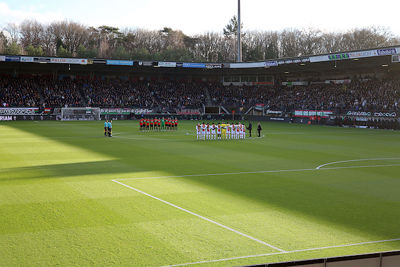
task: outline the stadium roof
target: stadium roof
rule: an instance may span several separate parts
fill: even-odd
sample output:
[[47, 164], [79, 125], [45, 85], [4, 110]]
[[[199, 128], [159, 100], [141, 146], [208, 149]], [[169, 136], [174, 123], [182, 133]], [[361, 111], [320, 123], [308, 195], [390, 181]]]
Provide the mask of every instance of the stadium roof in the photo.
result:
[[[284, 58], [259, 62], [229, 63], [174, 62], [127, 60], [72, 58], [0, 55], [0, 69], [14, 68], [16, 67], [26, 69], [39, 69], [35, 63], [47, 63], [41, 66], [41, 69], [58, 70], [65, 70], [67, 64], [69, 71], [73, 65], [73, 70], [80, 71], [106, 71], [110, 72], [119, 71], [139, 71], [142, 73], [197, 73], [212, 70], [209, 74], [236, 74], [240, 73], [253, 74], [280, 74], [305, 73], [344, 72], [355, 73], [368, 70], [373, 71], [400, 71], [399, 57], [400, 53], [400, 46], [388, 47], [345, 52], [290, 58]], [[46, 67], [44, 65], [52, 65]]]

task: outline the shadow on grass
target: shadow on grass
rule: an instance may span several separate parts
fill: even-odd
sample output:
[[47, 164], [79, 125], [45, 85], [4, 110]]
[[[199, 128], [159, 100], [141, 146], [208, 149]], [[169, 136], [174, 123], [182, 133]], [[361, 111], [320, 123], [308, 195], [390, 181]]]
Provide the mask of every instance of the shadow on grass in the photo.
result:
[[[319, 220], [339, 225], [359, 231], [378, 236], [382, 239], [400, 238], [400, 206], [399, 199], [395, 198], [391, 201], [371, 195], [364, 195], [333, 186], [331, 182], [322, 183], [318, 182], [318, 177], [311, 177], [317, 173], [313, 172], [308, 180], [308, 174], [300, 174], [292, 173], [283, 175], [273, 174], [259, 175], [248, 180], [240, 176], [187, 177], [186, 180], [203, 184], [263, 203], [267, 203], [313, 217]], [[194, 149], [188, 153], [204, 153], [205, 161], [193, 161], [182, 147], [183, 154], [176, 153], [177, 144], [173, 142], [158, 144], [157, 140], [151, 141], [125, 140], [127, 139], [101, 140], [96, 137], [92, 140], [66, 139], [56, 139], [60, 134], [69, 136], [73, 136], [80, 132], [80, 124], [75, 124], [71, 127], [63, 127], [62, 132], [47, 126], [32, 130], [32, 124], [17, 123], [9, 125], [19, 130], [28, 132], [73, 146], [110, 156], [113, 160], [107, 161], [49, 165], [45, 166], [10, 169], [10, 172], [33, 173], [37, 171], [44, 171], [48, 178], [71, 177], [83, 175], [97, 175], [149, 171], [156, 171], [179, 175], [185, 170], [189, 174], [193, 170], [200, 171], [208, 156], [204, 148], [205, 144], [192, 142], [188, 149]], [[215, 166], [215, 172], [234, 172], [237, 166], [232, 165], [220, 165], [216, 162], [211, 162], [210, 166]], [[88, 127], [86, 122], [84, 130], [92, 132], [93, 136], [101, 135], [101, 125], [93, 122], [93, 127]], [[354, 175], [366, 175], [370, 170], [353, 171], [348, 178], [354, 178]], [[30, 177], [16, 177], [16, 179], [26, 180], [39, 178], [39, 174], [34, 174]], [[387, 177], [391, 178], [396, 174], [387, 173]], [[235, 154], [236, 152], [231, 148], [228, 153]], [[333, 174], [331, 178], [336, 179], [339, 174]], [[394, 181], [392, 185], [400, 185], [398, 181]], [[259, 151], [255, 157], [262, 157]], [[309, 152], [305, 150], [304, 157], [306, 157]], [[242, 159], [245, 162], [253, 159]], [[291, 151], [287, 151], [289, 158]], [[131, 129], [125, 129], [126, 133]], [[364, 182], [361, 178], [360, 183]], [[321, 173], [316, 175], [325, 175]]]
[[[121, 169], [121, 162], [117, 160], [106, 160], [108, 161], [85, 162], [73, 163], [57, 164], [43, 165], [37, 166], [2, 169], [0, 173], [0, 182], [21, 181], [25, 181], [39, 179], [50, 179], [65, 178], [80, 176], [93, 176], [106, 174], [110, 176], [110, 179], [120, 172], [122, 170], [127, 171], [127, 168]], [[133, 166], [128, 171], [135, 172], [140, 171]], [[1, 177], [3, 173], [7, 173], [6, 177]]]

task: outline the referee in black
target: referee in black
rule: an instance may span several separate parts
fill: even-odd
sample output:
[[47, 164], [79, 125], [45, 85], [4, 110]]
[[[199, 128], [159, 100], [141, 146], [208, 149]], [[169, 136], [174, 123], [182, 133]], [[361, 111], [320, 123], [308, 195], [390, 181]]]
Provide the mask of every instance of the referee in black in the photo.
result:
[[252, 133], [252, 124], [253, 123], [249, 122], [249, 127], [248, 125], [247, 129], [249, 132], [249, 137], [253, 136], [251, 135]]
[[259, 121], [257, 128], [258, 137], [261, 137], [261, 132], [262, 128], [260, 123]]

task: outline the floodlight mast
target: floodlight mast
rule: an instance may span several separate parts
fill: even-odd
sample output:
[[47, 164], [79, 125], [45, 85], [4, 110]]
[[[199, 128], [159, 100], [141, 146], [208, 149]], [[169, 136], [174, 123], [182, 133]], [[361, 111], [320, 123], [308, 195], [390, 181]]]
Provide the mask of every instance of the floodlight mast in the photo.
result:
[[241, 4], [240, 0], [238, 0], [238, 21], [237, 44], [237, 50], [238, 48], [237, 55], [237, 62], [242, 62], [241, 39]]

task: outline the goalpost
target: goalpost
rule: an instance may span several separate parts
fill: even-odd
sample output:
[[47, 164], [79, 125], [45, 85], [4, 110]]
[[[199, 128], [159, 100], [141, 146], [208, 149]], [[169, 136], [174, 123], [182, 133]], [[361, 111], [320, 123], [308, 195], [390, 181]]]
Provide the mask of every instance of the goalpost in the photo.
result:
[[61, 111], [61, 120], [65, 121], [68, 120], [100, 120], [100, 115], [101, 113], [100, 108], [96, 107], [69, 107], [67, 108], [62, 108]]

